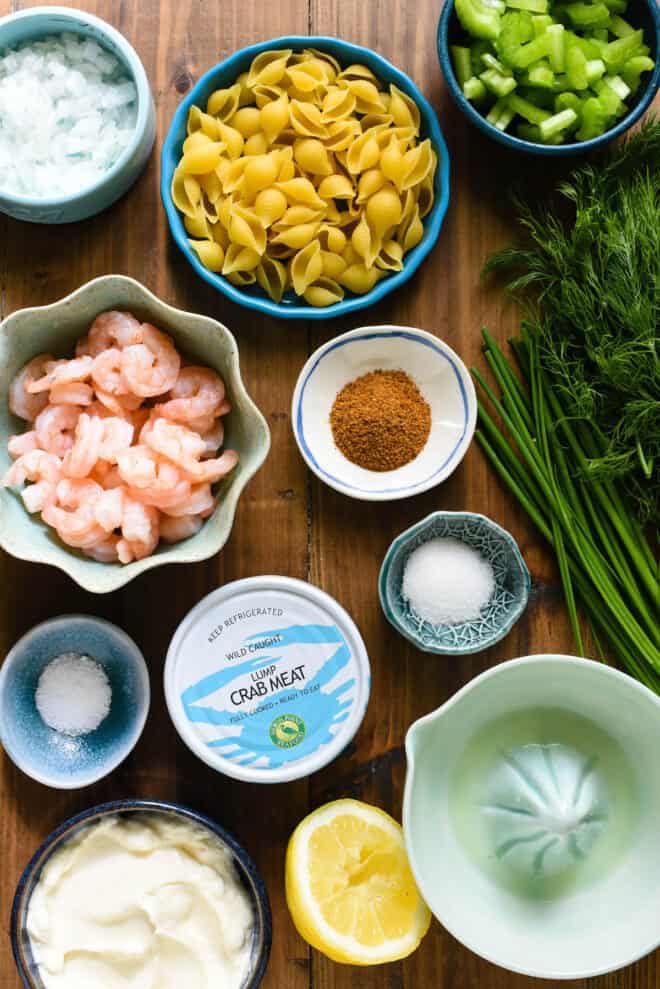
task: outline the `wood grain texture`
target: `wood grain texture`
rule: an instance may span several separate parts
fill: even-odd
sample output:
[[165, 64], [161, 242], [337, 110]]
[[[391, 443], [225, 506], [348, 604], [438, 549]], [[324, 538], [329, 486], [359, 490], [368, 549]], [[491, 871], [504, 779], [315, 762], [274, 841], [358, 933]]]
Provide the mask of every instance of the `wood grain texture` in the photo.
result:
[[[326, 800], [349, 794], [373, 802], [399, 816], [405, 771], [403, 743], [408, 724], [439, 705], [477, 673], [505, 659], [537, 651], [571, 652], [571, 637], [551, 561], [534, 530], [490, 472], [475, 444], [451, 479], [440, 488], [410, 500], [376, 507], [346, 499], [308, 476], [295, 447], [288, 417], [294, 381], [311, 348], [334, 334], [362, 323], [392, 322], [422, 327], [442, 337], [470, 364], [479, 363], [479, 326], [485, 322], [502, 341], [515, 328], [515, 313], [496, 290], [480, 283], [479, 272], [486, 254], [513, 236], [505, 194], [515, 178], [542, 188], [564, 167], [510, 155], [473, 130], [449, 101], [434, 52], [438, 0], [399, 3], [395, 0], [176, 0], [85, 0], [85, 6], [121, 29], [138, 50], [152, 82], [158, 113], [157, 147], [145, 173], [124, 200], [100, 217], [66, 228], [36, 228], [0, 217], [0, 318], [19, 307], [49, 303], [100, 273], [119, 272], [133, 275], [172, 305], [209, 314], [226, 323], [238, 337], [245, 383], [269, 421], [273, 437], [271, 457], [243, 495], [231, 538], [221, 556], [195, 566], [155, 570], [109, 598], [85, 594], [55, 570], [21, 563], [0, 553], [0, 650], [4, 651], [35, 622], [74, 610], [102, 615], [122, 625], [143, 648], [151, 670], [153, 701], [146, 732], [132, 756], [107, 781], [79, 793], [57, 793], [31, 782], [0, 755], [0, 915], [6, 930], [16, 880], [36, 845], [62, 819], [96, 802], [130, 795], [176, 799], [210, 814], [235, 833], [253, 855], [266, 880], [274, 912], [274, 946], [263, 989], [542, 989], [553, 984], [511, 975], [478, 959], [435, 923], [419, 951], [407, 961], [378, 969], [357, 970], [334, 965], [306, 947], [291, 925], [283, 898], [284, 849], [290, 832], [305, 813]], [[406, 287], [360, 317], [321, 325], [283, 324], [232, 305], [195, 276], [169, 239], [158, 192], [159, 148], [177, 103], [202, 72], [238, 48], [263, 39], [291, 33], [333, 35], [373, 47], [411, 75], [436, 108], [451, 152], [452, 198], [437, 248]], [[308, 781], [265, 788], [229, 781], [204, 766], [180, 743], [165, 709], [160, 675], [168, 642], [179, 620], [204, 594], [230, 579], [271, 572], [309, 579], [334, 595], [355, 616], [373, 662], [373, 693], [365, 722], [349, 751]], [[421, 654], [392, 632], [381, 614], [376, 593], [377, 574], [387, 545], [400, 530], [437, 508], [476, 510], [491, 516], [516, 536], [534, 577], [528, 612], [505, 641], [481, 655], [455, 660]], [[612, 976], [572, 983], [578, 989], [657, 989], [660, 979], [657, 954]], [[7, 935], [0, 938], [0, 989], [19, 989]], [[0, 16], [26, 4], [0, 0]]]

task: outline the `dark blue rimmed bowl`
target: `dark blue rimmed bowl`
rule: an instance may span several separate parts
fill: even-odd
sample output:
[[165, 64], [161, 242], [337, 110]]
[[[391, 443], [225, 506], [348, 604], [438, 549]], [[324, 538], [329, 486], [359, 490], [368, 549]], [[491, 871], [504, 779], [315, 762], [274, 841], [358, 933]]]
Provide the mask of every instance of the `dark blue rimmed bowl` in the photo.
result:
[[[449, 157], [445, 141], [434, 110], [411, 79], [380, 55], [370, 49], [326, 36], [288, 36], [260, 43], [240, 50], [202, 76], [178, 107], [163, 146], [161, 161], [161, 196], [174, 240], [193, 268], [205, 281], [239, 304], [276, 317], [287, 319], [326, 319], [366, 308], [396, 289], [411, 277], [437, 241], [449, 200]], [[418, 245], [405, 255], [403, 270], [382, 279], [369, 292], [362, 295], [347, 294], [341, 302], [322, 308], [298, 304], [296, 296], [289, 292], [279, 304], [271, 300], [257, 285], [241, 288], [234, 286], [222, 275], [211, 272], [203, 266], [189, 244], [182, 217], [171, 200], [170, 189], [173, 173], [180, 159], [189, 108], [194, 104], [204, 106], [213, 90], [231, 85], [241, 73], [247, 70], [252, 60], [262, 51], [285, 49], [315, 48], [330, 53], [345, 67], [353, 63], [364, 63], [385, 83], [392, 82], [416, 102], [421, 112], [421, 137], [430, 137], [439, 157], [435, 180], [435, 202], [430, 212], [424, 219], [424, 236]]]
[[[214, 821], [199, 812], [178, 804], [153, 800], [127, 799], [94, 806], [71, 818], [56, 828], [35, 853], [20, 878], [13, 902], [10, 925], [10, 935], [14, 957], [19, 974], [26, 989], [46, 989], [33, 957], [26, 922], [30, 899], [44, 867], [54, 852], [81, 830], [105, 817], [137, 813], [165, 815], [206, 828], [230, 852], [235, 868], [252, 904], [255, 920], [252, 950], [252, 964], [250, 974], [241, 989], [257, 989], [264, 975], [272, 943], [272, 925], [270, 905], [266, 888], [251, 858], [238, 842]], [[191, 986], [181, 989], [197, 989]]]
[[487, 136], [514, 150], [542, 156], [561, 156], [585, 153], [603, 146], [622, 134], [638, 120], [650, 106], [660, 86], [660, 8], [656, 0], [632, 0], [626, 16], [635, 27], [644, 27], [645, 42], [651, 47], [651, 56], [656, 62], [655, 68], [642, 84], [630, 104], [631, 109], [615, 126], [601, 135], [590, 140], [556, 145], [549, 145], [524, 140], [502, 131], [491, 125], [464, 95], [455, 76], [448, 47], [463, 33], [454, 9], [454, 0], [445, 0], [438, 25], [437, 47], [440, 64], [451, 95], [458, 106], [471, 122]]

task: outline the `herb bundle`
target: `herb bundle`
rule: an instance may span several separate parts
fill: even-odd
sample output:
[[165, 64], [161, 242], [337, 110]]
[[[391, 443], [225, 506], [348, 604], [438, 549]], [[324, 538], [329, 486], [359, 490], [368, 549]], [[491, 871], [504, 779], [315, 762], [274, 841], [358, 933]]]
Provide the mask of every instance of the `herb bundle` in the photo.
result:
[[518, 200], [520, 219], [530, 235], [530, 246], [501, 251], [488, 262], [487, 269], [513, 273], [509, 289], [524, 296], [525, 316], [519, 338], [510, 341], [515, 360], [511, 362], [485, 330], [483, 351], [498, 388], [494, 390], [477, 370], [473, 372], [483, 395], [499, 418], [499, 424], [484, 400], [480, 401], [478, 437], [490, 461], [555, 550], [577, 647], [584, 654], [576, 603], [578, 598], [599, 644], [601, 633], [619, 660], [642, 681], [660, 693], [660, 586], [658, 568], [646, 533], [657, 526], [660, 489], [660, 371], [657, 354], [660, 271], [660, 123], [652, 121], [600, 166], [581, 166], [558, 190], [572, 207], [568, 221], [549, 208], [536, 212]]

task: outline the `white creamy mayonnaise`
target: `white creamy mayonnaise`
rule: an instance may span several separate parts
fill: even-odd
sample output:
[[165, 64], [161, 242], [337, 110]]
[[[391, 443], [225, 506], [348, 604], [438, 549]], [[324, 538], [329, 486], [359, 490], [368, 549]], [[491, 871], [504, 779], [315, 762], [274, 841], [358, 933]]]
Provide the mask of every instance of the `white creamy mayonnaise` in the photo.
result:
[[254, 918], [249, 899], [239, 880], [229, 853], [209, 831], [161, 814], [137, 814], [107, 818], [85, 829], [55, 852], [42, 873], [30, 900], [27, 923], [33, 954], [47, 989], [240, 989], [248, 975]]

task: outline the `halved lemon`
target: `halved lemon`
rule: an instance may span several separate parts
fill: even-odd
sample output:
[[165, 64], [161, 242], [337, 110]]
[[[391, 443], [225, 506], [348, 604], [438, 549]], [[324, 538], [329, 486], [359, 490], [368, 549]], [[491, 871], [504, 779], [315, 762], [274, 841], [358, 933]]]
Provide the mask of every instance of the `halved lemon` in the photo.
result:
[[404, 958], [416, 949], [429, 928], [431, 916], [417, 889], [409, 864], [400, 825], [382, 810], [353, 799], [341, 799], [323, 806], [304, 819], [296, 829], [289, 842], [286, 859], [286, 898], [295, 926], [306, 941], [335, 961], [357, 965], [373, 965]]

